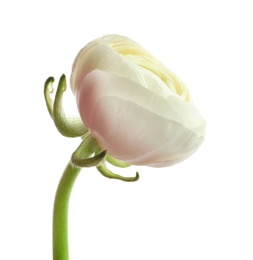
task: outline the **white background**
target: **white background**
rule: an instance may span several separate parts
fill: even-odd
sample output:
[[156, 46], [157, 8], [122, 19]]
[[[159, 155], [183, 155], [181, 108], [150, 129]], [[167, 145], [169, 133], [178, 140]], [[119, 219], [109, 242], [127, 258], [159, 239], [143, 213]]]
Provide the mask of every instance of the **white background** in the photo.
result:
[[250, 1], [227, 1], [223, 0], [207, 1], [140, 1], [136, 0], [78, 1], [13, 1], [0, 2], [0, 116], [1, 120], [0, 139], [1, 164], [0, 179], [0, 259], [6, 260], [23, 259], [52, 259], [51, 246], [51, 224], [54, 195], [60, 177], [73, 151], [79, 143], [80, 139], [67, 139], [58, 134], [47, 112], [43, 97], [43, 85], [48, 76], [54, 76], [57, 82], [63, 72], [69, 80], [72, 63], [78, 51], [91, 40], [106, 34], [116, 33], [130, 37], [142, 45], [179, 76], [188, 86], [196, 103], [207, 121], [206, 139], [201, 148], [190, 158], [184, 162], [169, 168], [158, 169], [145, 167], [141, 168], [133, 167], [121, 173], [132, 176], [137, 169], [140, 173], [140, 180], [135, 183], [125, 183], [105, 178], [93, 169], [82, 170], [74, 188], [70, 204], [70, 260], [126, 259], [193, 260], [214, 259], [253, 259], [253, 156], [252, 152], [253, 142], [253, 74], [253, 8]]

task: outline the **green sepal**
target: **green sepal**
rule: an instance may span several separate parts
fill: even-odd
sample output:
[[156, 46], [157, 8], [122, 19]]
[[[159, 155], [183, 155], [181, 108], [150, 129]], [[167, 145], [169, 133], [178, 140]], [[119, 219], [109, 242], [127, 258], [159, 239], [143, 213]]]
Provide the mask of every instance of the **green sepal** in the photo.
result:
[[50, 115], [53, 120], [53, 101], [49, 95], [53, 93], [53, 89], [52, 85], [54, 81], [54, 78], [53, 77], [49, 77], [46, 81], [44, 85], [44, 96], [46, 103], [47, 108]]
[[88, 131], [84, 125], [81, 120], [71, 119], [72, 118], [67, 118], [64, 112], [62, 105], [62, 100], [63, 94], [66, 89], [66, 78], [64, 74], [63, 74], [60, 79], [59, 81], [57, 90], [54, 103], [53, 112], [53, 116], [55, 124], [58, 130], [63, 136], [70, 137], [79, 137], [83, 135]]
[[116, 174], [112, 172], [106, 167], [105, 163], [99, 166], [97, 166], [98, 171], [104, 176], [108, 178], [122, 180], [122, 181], [131, 182], [137, 181], [139, 178], [139, 174], [137, 171], [136, 174], [134, 177], [127, 177]]
[[108, 162], [113, 165], [118, 167], [125, 168], [130, 166], [131, 164], [128, 163], [124, 161], [122, 161], [108, 155], [106, 157], [107, 162]]
[[72, 164], [78, 167], [91, 167], [99, 165], [104, 159], [106, 155], [106, 151], [103, 151], [91, 157], [87, 158], [79, 158], [74, 155], [74, 152], [72, 155], [71, 160]]
[[90, 133], [86, 133], [83, 137], [83, 141], [82, 142], [75, 151], [72, 155], [71, 160], [72, 164], [78, 167], [89, 167], [96, 166], [100, 165], [105, 158], [106, 154], [106, 151], [101, 151], [96, 142], [91, 136]]

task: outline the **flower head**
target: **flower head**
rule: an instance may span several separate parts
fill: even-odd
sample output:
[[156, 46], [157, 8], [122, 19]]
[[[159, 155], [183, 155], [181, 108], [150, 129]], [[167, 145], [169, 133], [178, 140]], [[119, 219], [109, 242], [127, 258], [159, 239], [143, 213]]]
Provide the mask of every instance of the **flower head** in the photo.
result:
[[91, 42], [80, 51], [75, 60], [71, 77], [71, 87], [76, 97], [78, 109], [83, 122], [102, 149], [106, 149], [111, 156], [135, 165], [146, 165], [159, 167], [172, 165], [185, 159], [197, 150], [204, 138], [205, 122], [198, 109], [193, 105], [188, 90], [182, 81], [142, 47], [130, 39], [119, 35], [108, 35]]

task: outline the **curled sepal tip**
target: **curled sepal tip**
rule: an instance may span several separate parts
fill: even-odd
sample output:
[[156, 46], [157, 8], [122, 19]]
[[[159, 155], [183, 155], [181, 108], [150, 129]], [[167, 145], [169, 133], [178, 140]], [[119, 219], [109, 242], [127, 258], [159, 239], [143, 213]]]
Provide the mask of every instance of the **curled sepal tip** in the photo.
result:
[[136, 175], [132, 177], [127, 177], [116, 174], [112, 172], [106, 167], [105, 163], [101, 164], [103, 165], [97, 166], [98, 171], [104, 176], [108, 178], [122, 180], [122, 181], [131, 182], [137, 181], [139, 178], [139, 174], [140, 173], [136, 172]]
[[54, 120], [55, 124], [59, 132], [63, 135], [69, 137], [76, 137], [84, 135], [87, 130], [81, 121], [82, 120], [74, 120], [70, 118], [67, 118], [64, 112], [62, 105], [62, 101], [63, 93], [65, 92], [66, 88], [66, 78], [64, 74], [63, 74], [60, 79], [59, 81], [57, 90], [54, 103], [54, 110], [53, 108]]
[[87, 158], [79, 158], [77, 157], [73, 154], [71, 158], [71, 160], [72, 164], [78, 167], [90, 167], [99, 165], [104, 159], [106, 155], [106, 151], [103, 151], [91, 157]]
[[53, 89], [52, 85], [54, 81], [54, 78], [53, 77], [49, 77], [46, 81], [44, 87], [44, 96], [46, 103], [47, 108], [50, 115], [53, 120], [53, 101], [49, 95], [53, 93]]
[[48, 111], [56, 126], [58, 130], [63, 136], [70, 137], [78, 137], [84, 135], [87, 131], [86, 127], [84, 125], [81, 120], [73, 118], [68, 118], [65, 114], [62, 105], [62, 100], [63, 94], [66, 89], [66, 79], [65, 75], [62, 75], [59, 81], [57, 90], [56, 93], [55, 98], [53, 101], [50, 95], [52, 94], [54, 90], [52, 85], [54, 81], [54, 77], [49, 77], [46, 81], [44, 87], [44, 95]]
[[78, 167], [89, 167], [96, 166], [100, 165], [103, 161], [106, 155], [106, 151], [101, 151], [101, 150], [97, 144], [97, 143], [92, 137], [88, 131], [83, 137], [83, 141], [82, 142], [75, 151], [72, 155], [71, 160], [72, 164]]

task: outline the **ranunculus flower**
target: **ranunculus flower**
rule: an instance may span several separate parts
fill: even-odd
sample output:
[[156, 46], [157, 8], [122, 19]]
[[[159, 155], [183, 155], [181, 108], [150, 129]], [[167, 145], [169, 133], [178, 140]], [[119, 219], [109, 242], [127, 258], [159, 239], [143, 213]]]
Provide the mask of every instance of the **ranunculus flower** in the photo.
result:
[[199, 111], [192, 102], [188, 90], [182, 81], [142, 47], [127, 37], [116, 35], [108, 35], [91, 42], [80, 51], [75, 60], [71, 77], [71, 87], [76, 97], [78, 109], [83, 122], [99, 145], [103, 149], [111, 156], [135, 165], [145, 165], [157, 167], [169, 166], [184, 160], [196, 151], [204, 140], [205, 122]]

